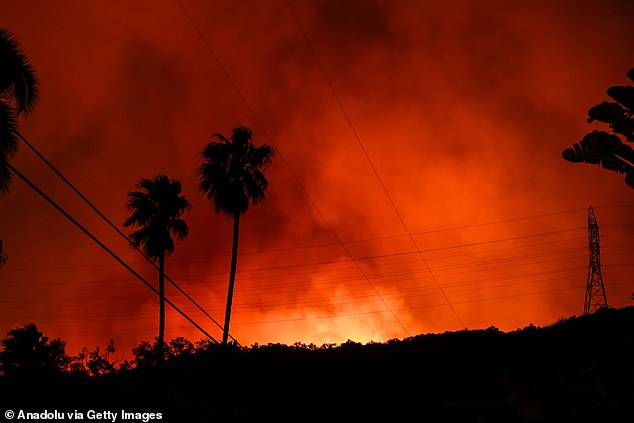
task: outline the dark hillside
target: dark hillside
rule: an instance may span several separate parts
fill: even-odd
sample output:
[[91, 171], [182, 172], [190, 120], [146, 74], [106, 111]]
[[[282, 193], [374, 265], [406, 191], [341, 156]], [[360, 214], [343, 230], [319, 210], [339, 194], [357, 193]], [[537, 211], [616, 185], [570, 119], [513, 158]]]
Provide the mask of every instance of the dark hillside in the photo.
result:
[[416, 336], [408, 339], [362, 345], [350, 342], [337, 346], [309, 347], [302, 345], [289, 346], [277, 344], [225, 351], [216, 346], [171, 360], [161, 368], [148, 367], [122, 371], [100, 378], [61, 376], [56, 379], [34, 381], [2, 379], [3, 403], [26, 408], [89, 409], [156, 411], [164, 412], [163, 421], [175, 422], [258, 421], [321, 421], [325, 420], [511, 422], [634, 422], [634, 307], [615, 310], [603, 310], [591, 316], [574, 317], [543, 328], [531, 326], [506, 334], [494, 328]]

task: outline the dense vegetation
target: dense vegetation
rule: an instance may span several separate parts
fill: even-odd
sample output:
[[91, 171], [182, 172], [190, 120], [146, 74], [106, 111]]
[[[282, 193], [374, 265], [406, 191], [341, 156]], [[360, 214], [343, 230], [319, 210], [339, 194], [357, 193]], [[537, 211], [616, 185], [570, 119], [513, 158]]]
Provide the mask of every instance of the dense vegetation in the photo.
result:
[[[108, 360], [97, 351], [89, 352], [82, 359], [65, 357], [56, 340], [46, 342], [57, 366], [32, 359], [19, 370], [7, 364], [16, 356], [7, 357], [7, 337], [0, 358], [5, 375], [0, 379], [2, 402], [15, 408], [71, 410], [121, 409], [163, 413], [163, 420], [174, 422], [245, 421], [402, 420], [422, 420], [435, 415], [434, 421], [497, 422], [535, 422], [548, 421], [589, 422], [634, 421], [634, 306], [622, 309], [601, 310], [593, 315], [566, 319], [546, 327], [531, 326], [512, 332], [502, 332], [495, 328], [421, 335], [405, 339], [364, 345], [350, 341], [340, 345], [253, 345], [247, 348], [227, 348], [208, 343], [193, 344], [181, 338], [167, 344], [168, 359], [159, 361], [156, 346], [146, 342], [134, 350], [135, 361], [108, 368]], [[94, 358], [94, 372], [85, 364], [90, 362]]]

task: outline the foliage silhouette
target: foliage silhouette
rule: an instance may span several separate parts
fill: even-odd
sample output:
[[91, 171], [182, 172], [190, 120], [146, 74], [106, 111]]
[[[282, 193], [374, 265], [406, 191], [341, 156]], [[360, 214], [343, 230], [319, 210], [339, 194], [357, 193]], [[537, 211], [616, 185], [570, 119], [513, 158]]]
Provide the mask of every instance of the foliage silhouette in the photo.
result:
[[76, 356], [68, 358], [68, 362], [67, 371], [72, 374], [84, 374], [93, 377], [98, 377], [113, 373], [115, 370], [116, 363], [109, 360], [109, 355], [115, 352], [114, 340], [111, 339], [109, 343], [106, 347], [102, 355], [98, 346], [93, 351], [89, 351], [85, 346], [80, 353]]
[[7, 338], [1, 341], [3, 349], [0, 353], [0, 369], [5, 376], [10, 377], [30, 379], [35, 377], [52, 376], [61, 374], [68, 363], [68, 358], [65, 354], [65, 343], [58, 339], [50, 340], [42, 334], [32, 322], [23, 327], [10, 330]]
[[[5, 29], [0, 28], [0, 196], [8, 193], [10, 184], [12, 180], [12, 175], [8, 166], [8, 161], [17, 153], [19, 135], [18, 130], [17, 117], [30, 114], [38, 98], [38, 83], [35, 72], [20, 46], [11, 33]], [[0, 266], [6, 262], [7, 256], [3, 251], [0, 240]]]
[[132, 352], [134, 356], [133, 365], [136, 367], [150, 367], [158, 365], [163, 359], [172, 360], [178, 357], [183, 357], [191, 355], [196, 351], [202, 349], [207, 345], [201, 341], [195, 344], [188, 340], [182, 337], [178, 337], [169, 341], [165, 347], [162, 354], [156, 337], [153, 344], [147, 341], [141, 342], [138, 347], [135, 347]]
[[136, 185], [142, 191], [133, 191], [128, 193], [128, 198], [127, 208], [133, 213], [124, 223], [125, 227], [133, 226], [139, 228], [129, 235], [132, 244], [136, 247], [141, 247], [148, 258], [159, 262], [159, 295], [160, 299], [159, 312], [159, 328], [158, 343], [159, 353], [164, 347], [165, 317], [165, 289], [164, 285], [165, 273], [165, 256], [171, 254], [174, 250], [173, 234], [180, 241], [188, 235], [188, 226], [181, 216], [191, 209], [190, 202], [181, 193], [181, 182], [160, 174], [153, 179], [141, 179]]
[[7, 165], [9, 160], [16, 153], [18, 146], [18, 130], [17, 117], [31, 113], [38, 99], [38, 82], [35, 72], [20, 46], [11, 33], [5, 29], [0, 29], [0, 195], [7, 193], [12, 179], [11, 173]]
[[263, 202], [268, 183], [262, 170], [270, 164], [274, 153], [273, 148], [265, 144], [257, 147], [252, 142], [252, 131], [244, 126], [233, 129], [232, 136], [228, 138], [221, 134], [214, 134], [221, 142], [210, 142], [200, 153], [203, 158], [203, 162], [197, 170], [200, 190], [213, 202], [217, 213], [223, 213], [233, 218], [233, 232], [231, 264], [224, 324], [222, 344], [227, 347], [230, 322], [233, 293], [236, 275], [239, 233], [240, 216], [247, 211], [252, 204]]
[[0, 397], [5, 404], [35, 407], [114, 409], [118, 407], [165, 411], [170, 421], [204, 422], [215, 421], [322, 421], [334, 418], [339, 421], [409, 421], [417, 414], [426, 421], [496, 422], [505, 423], [540, 422], [634, 422], [634, 331], [634, 306], [621, 309], [602, 309], [592, 315], [568, 318], [546, 327], [529, 326], [510, 332], [503, 332], [495, 328], [419, 335], [383, 343], [372, 342], [365, 344], [349, 341], [339, 345], [271, 344], [229, 349], [207, 341], [194, 344], [180, 338], [166, 345], [166, 361], [143, 362], [143, 355], [158, 344], [143, 343], [137, 354], [140, 361], [133, 366], [119, 366], [114, 372], [96, 377], [66, 373], [55, 379], [43, 377], [22, 386], [13, 379], [0, 376]]
[[[625, 181], [628, 186], [634, 189], [634, 150], [628, 145], [624, 144], [619, 136], [623, 136], [627, 142], [634, 142], [634, 87], [629, 86], [612, 86], [607, 91], [607, 95], [617, 102], [609, 102], [605, 101], [592, 107], [588, 111], [588, 123], [596, 121], [608, 124], [614, 134], [601, 131], [594, 130], [583, 137], [581, 141], [564, 150], [562, 155], [565, 160], [575, 163], [585, 163], [598, 165], [606, 169], [626, 174]], [[634, 82], [634, 68], [627, 71], [627, 76]]]

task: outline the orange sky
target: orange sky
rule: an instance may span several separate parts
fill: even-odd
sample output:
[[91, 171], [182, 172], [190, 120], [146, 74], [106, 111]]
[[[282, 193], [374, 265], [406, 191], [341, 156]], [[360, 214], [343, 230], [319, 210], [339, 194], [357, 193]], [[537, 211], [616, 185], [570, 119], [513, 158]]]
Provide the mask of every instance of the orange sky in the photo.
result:
[[[29, 1], [0, 3], [2, 26], [14, 33], [36, 69], [41, 83], [41, 99], [33, 115], [21, 121], [21, 132], [119, 227], [126, 217], [126, 194], [139, 178], [163, 173], [180, 180], [193, 207], [189, 217], [190, 235], [167, 261], [167, 273], [222, 323], [229, 266], [231, 219], [218, 215], [198, 190], [194, 171], [200, 162], [198, 153], [217, 131], [228, 135], [236, 125], [251, 126], [256, 143], [271, 143], [278, 153], [267, 173], [271, 185], [267, 202], [251, 210], [242, 221], [240, 254], [231, 332], [241, 343], [379, 341], [430, 332], [494, 326], [508, 330], [582, 313], [587, 266], [586, 208], [593, 204], [601, 229], [603, 271], [609, 303], [617, 308], [631, 304], [634, 194], [619, 174], [563, 161], [560, 152], [596, 126], [585, 123], [587, 108], [606, 99], [607, 87], [627, 83], [625, 72], [634, 65], [634, 6], [626, 1], [540, 1], [536, 2], [336, 1], [290, 1], [306, 39], [285, 1], [181, 1], [197, 27], [193, 26], [177, 0], [126, 2]], [[134, 345], [157, 335], [158, 302], [151, 292], [18, 179], [8, 195], [0, 199], [0, 236], [10, 257], [0, 272], [0, 333], [33, 320], [48, 336], [67, 340], [69, 353], [115, 341], [122, 359]], [[14, 164], [153, 284], [157, 274], [22, 145]], [[218, 339], [221, 331], [170, 287], [167, 295]], [[194, 340], [203, 337], [170, 310], [166, 338], [184, 336]]]

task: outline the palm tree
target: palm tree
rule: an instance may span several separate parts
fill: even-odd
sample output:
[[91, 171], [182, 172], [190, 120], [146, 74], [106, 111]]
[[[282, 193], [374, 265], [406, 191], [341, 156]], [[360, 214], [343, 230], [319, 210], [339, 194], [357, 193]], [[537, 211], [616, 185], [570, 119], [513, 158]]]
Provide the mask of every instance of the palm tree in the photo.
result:
[[181, 217], [183, 213], [191, 209], [190, 202], [181, 194], [181, 183], [164, 175], [159, 175], [153, 179], [141, 179], [136, 186], [143, 191], [133, 191], [128, 193], [128, 200], [127, 207], [132, 214], [124, 223], [124, 227], [133, 226], [139, 228], [130, 234], [129, 238], [135, 249], [140, 247], [149, 259], [159, 262], [159, 288], [160, 306], [158, 346], [161, 354], [164, 346], [165, 316], [165, 294], [164, 289], [165, 269], [165, 256], [171, 254], [174, 250], [173, 234], [180, 241], [188, 235], [188, 227], [186, 223]]
[[[17, 121], [18, 116], [30, 114], [38, 98], [38, 82], [33, 69], [17, 42], [7, 30], [0, 28], [0, 195], [7, 194], [12, 178], [8, 161], [13, 157], [17, 150], [19, 137]], [[6, 262], [7, 256], [2, 250], [2, 245], [0, 240], [0, 266]]]
[[4, 29], [0, 29], [0, 195], [8, 192], [12, 177], [8, 165], [8, 161], [17, 151], [19, 135], [18, 131], [17, 118], [23, 115], [28, 115], [33, 109], [38, 99], [38, 83], [34, 70], [11, 33]]
[[226, 347], [228, 338], [232, 301], [237, 264], [240, 216], [247, 211], [251, 204], [256, 204], [263, 201], [268, 182], [263, 173], [263, 169], [270, 164], [274, 153], [273, 148], [267, 145], [256, 147], [252, 142], [252, 131], [244, 126], [233, 129], [232, 137], [228, 138], [220, 134], [214, 134], [221, 142], [210, 142], [200, 153], [204, 159], [202, 165], [196, 170], [200, 180], [199, 189], [213, 202], [216, 213], [223, 213], [233, 218], [233, 234], [231, 264], [222, 343]]

